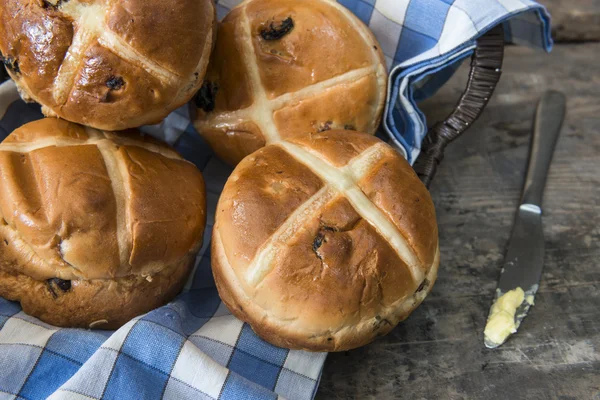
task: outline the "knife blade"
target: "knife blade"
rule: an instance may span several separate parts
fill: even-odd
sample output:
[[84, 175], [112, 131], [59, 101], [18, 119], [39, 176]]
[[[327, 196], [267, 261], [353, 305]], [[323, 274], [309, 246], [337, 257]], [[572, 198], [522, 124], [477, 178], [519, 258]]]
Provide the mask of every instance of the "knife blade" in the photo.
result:
[[499, 281], [484, 332], [484, 345], [489, 348], [495, 348], [501, 345], [517, 330], [533, 304], [542, 274], [545, 248], [542, 226], [542, 198], [548, 172], [556, 144], [566, 112], [566, 98], [561, 92], [549, 91], [542, 96], [537, 106], [530, 148], [528, 166], [522, 194]]

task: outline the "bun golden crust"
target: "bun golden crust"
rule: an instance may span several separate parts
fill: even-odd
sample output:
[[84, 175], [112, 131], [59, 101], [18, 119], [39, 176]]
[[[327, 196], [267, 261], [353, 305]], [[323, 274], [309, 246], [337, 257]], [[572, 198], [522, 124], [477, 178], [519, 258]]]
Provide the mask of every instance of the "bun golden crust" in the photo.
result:
[[361, 346], [388, 332], [423, 300], [435, 281], [439, 260], [438, 234], [434, 208], [430, 195], [408, 164], [398, 153], [375, 137], [358, 132], [331, 131], [267, 146], [247, 157], [238, 165], [226, 184], [218, 205], [212, 243], [213, 272], [221, 298], [237, 317], [249, 323], [257, 333], [275, 345], [317, 351], [341, 351]]
[[195, 127], [206, 139], [219, 157], [231, 164], [237, 164], [242, 158], [263, 146], [284, 139], [331, 129], [356, 130], [374, 134], [380, 122], [385, 101], [387, 78], [384, 57], [379, 45], [369, 29], [349, 11], [335, 1], [325, 0], [250, 0], [233, 9], [219, 26], [217, 41], [201, 95], [193, 110], [196, 114]]
[[55, 116], [100, 129], [119, 130], [159, 122], [176, 108], [186, 103], [201, 86], [213, 45], [216, 28], [215, 9], [211, 0], [186, 0], [170, 1], [148, 0], [0, 0], [0, 48], [6, 64], [24, 99], [40, 103], [45, 116]]
[[194, 256], [187, 256], [177, 264], [166, 266], [160, 271], [152, 276], [151, 281], [140, 275], [134, 275], [112, 279], [96, 279], [92, 280], [80, 279], [70, 281], [70, 288], [65, 291], [60, 288], [62, 283], [50, 280], [36, 280], [25, 274], [4, 272], [3, 264], [11, 264], [10, 269], [31, 262], [26, 253], [16, 253], [16, 249], [8, 247], [3, 240], [9, 241], [8, 236], [4, 236], [4, 231], [0, 226], [0, 250], [14, 253], [2, 256], [2, 264], [0, 264], [0, 295], [6, 299], [20, 302], [24, 312], [52, 325], [63, 327], [72, 327], [102, 329], [117, 329], [133, 318], [165, 304], [175, 297], [182, 289], [193, 264]]
[[105, 327], [112, 328], [169, 300], [181, 289], [202, 239], [206, 212], [204, 183], [200, 172], [166, 145], [133, 131], [124, 132], [119, 135], [87, 128], [62, 120], [49, 118], [27, 124], [13, 132], [0, 146], [0, 296], [21, 302], [25, 311], [47, 322], [62, 326], [88, 326], [95, 321], [106, 320]]

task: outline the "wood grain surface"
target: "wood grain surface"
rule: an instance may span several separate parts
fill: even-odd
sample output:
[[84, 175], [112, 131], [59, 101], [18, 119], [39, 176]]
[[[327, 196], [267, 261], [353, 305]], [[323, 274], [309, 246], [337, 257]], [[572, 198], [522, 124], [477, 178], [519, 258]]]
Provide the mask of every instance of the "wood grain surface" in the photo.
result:
[[600, 1], [596, 0], [539, 0], [539, 2], [546, 6], [552, 17], [553, 36], [557, 42], [569, 42], [596, 41], [600, 41]]
[[[439, 173], [432, 185], [432, 193], [438, 212], [442, 257], [439, 277], [432, 293], [412, 315], [389, 335], [368, 346], [354, 351], [329, 355], [317, 398], [440, 399], [600, 399], [600, 70], [597, 59], [600, 52], [600, 44], [557, 46], [551, 55], [519, 47], [508, 47], [503, 76], [492, 100], [481, 118], [468, 132], [449, 147]], [[555, 154], [544, 198], [544, 228], [546, 244], [545, 269], [535, 304], [516, 335], [495, 351], [484, 348], [482, 333], [498, 279], [522, 185], [535, 102], [546, 89], [562, 90], [568, 97], [568, 113]], [[466, 85], [467, 69], [466, 64], [443, 90], [423, 105], [430, 122], [444, 118]]]

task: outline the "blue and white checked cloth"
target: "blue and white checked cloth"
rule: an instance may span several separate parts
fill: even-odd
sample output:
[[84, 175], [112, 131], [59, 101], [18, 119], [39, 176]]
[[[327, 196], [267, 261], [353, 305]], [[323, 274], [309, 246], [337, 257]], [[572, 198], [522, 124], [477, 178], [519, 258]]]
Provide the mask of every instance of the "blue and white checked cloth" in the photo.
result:
[[[209, 215], [204, 245], [198, 256], [195, 271], [182, 294], [173, 302], [132, 321], [116, 332], [53, 328], [23, 313], [18, 304], [0, 298], [0, 399], [97, 399], [104, 398], [127, 399], [225, 399], [268, 398], [311, 399], [315, 394], [326, 355], [276, 348], [259, 339], [248, 326], [231, 316], [219, 299], [211, 274], [209, 241], [213, 223], [214, 208], [230, 169], [213, 157], [207, 146], [191, 126], [185, 109], [181, 108], [160, 125], [143, 128], [147, 132], [166, 140], [203, 171], [207, 184]], [[384, 127], [393, 142], [405, 150], [408, 160], [414, 161], [426, 130], [426, 121], [415, 103], [434, 93], [472, 52], [477, 37], [498, 23], [504, 23], [507, 41], [535, 46], [547, 50], [551, 47], [549, 17], [542, 7], [530, 0], [338, 0], [371, 27], [380, 42], [390, 68], [389, 98]], [[0, 140], [20, 125], [41, 117], [39, 107], [19, 101], [14, 85], [8, 82], [0, 86]], [[217, 13], [221, 19], [240, 0], [221, 0]]]

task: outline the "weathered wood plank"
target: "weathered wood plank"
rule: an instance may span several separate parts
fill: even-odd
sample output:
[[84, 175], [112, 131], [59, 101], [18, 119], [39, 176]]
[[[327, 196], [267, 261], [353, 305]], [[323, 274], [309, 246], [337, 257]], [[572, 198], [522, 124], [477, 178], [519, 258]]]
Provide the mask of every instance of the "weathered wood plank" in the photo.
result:
[[[354, 351], [329, 355], [317, 398], [498, 399], [593, 399], [600, 398], [600, 224], [600, 76], [595, 55], [600, 54], [600, 44], [558, 46], [551, 55], [515, 47], [507, 49], [504, 73], [495, 95], [481, 118], [466, 135], [451, 145], [431, 189], [439, 219], [442, 260], [439, 278], [431, 295], [415, 313], [389, 335], [366, 347]], [[503, 346], [495, 350], [484, 349], [482, 333], [499, 274], [521, 188], [535, 103], [544, 90], [552, 88], [564, 91], [568, 97], [568, 113], [549, 176], [544, 203], [544, 223], [547, 252], [543, 277], [535, 305], [517, 333]], [[467, 69], [465, 65], [461, 72], [436, 96], [423, 105], [432, 122], [442, 118], [451, 108], [465, 86]]]
[[600, 2], [596, 0], [572, 0], [568, 1], [560, 0], [539, 0], [540, 3], [546, 6], [552, 16], [553, 36], [557, 42], [590, 41], [600, 41]]

